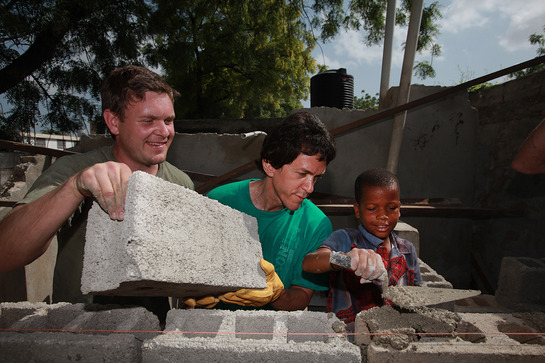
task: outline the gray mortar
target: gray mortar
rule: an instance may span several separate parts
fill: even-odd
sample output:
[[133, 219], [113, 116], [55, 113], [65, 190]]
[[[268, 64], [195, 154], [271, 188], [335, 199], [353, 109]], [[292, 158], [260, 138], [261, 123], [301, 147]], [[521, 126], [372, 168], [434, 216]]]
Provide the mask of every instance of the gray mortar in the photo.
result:
[[470, 290], [446, 288], [442, 288], [419, 286], [388, 286], [382, 289], [382, 297], [392, 301], [400, 307], [410, 309], [422, 306], [434, 305], [471, 297], [480, 294], [480, 291], [476, 290]]
[[125, 217], [122, 222], [114, 221], [95, 203], [89, 213], [81, 288], [83, 293], [99, 293], [105, 295], [132, 295], [190, 297], [218, 294], [243, 288], [266, 288], [265, 275], [259, 264], [262, 255], [256, 219], [188, 189], [142, 172], [134, 172], [130, 178], [126, 196]]
[[[371, 342], [383, 345], [388, 345], [395, 349], [401, 350], [407, 348], [410, 342], [418, 340], [418, 333], [426, 333], [426, 337], [434, 336], [433, 333], [437, 333], [436, 337], [445, 337], [444, 333], [454, 333], [461, 318], [455, 313], [444, 310], [425, 308], [421, 308], [416, 311], [405, 313], [399, 311], [390, 306], [377, 307], [360, 312], [357, 316], [357, 326], [361, 329], [362, 325], [370, 333], [377, 334], [370, 339], [364, 340], [359, 339], [355, 343], [362, 344], [370, 344]], [[455, 337], [447, 335], [447, 339]]]

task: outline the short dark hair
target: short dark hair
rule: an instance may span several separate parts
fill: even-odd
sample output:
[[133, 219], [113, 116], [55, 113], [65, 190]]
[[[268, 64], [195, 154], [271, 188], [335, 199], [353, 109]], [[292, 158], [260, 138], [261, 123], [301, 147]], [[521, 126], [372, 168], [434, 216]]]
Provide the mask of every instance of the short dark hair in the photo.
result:
[[354, 187], [356, 203], [360, 204], [362, 196], [362, 192], [365, 187], [393, 187], [399, 189], [399, 181], [395, 174], [385, 169], [379, 168], [372, 168], [374, 169], [369, 169], [360, 174], [356, 179]]
[[127, 107], [130, 102], [143, 100], [146, 92], [150, 91], [162, 94], [168, 94], [173, 103], [175, 98], [179, 96], [179, 93], [171, 87], [168, 84], [161, 76], [144, 67], [133, 65], [123, 66], [112, 71], [105, 80], [101, 88], [102, 106], [102, 111], [109, 109], [122, 120], [124, 119], [124, 114]]
[[281, 124], [272, 129], [264, 139], [259, 160], [256, 161], [256, 165], [259, 170], [263, 172], [262, 161], [267, 161], [276, 169], [280, 169], [283, 165], [292, 163], [301, 153], [311, 156], [319, 154], [319, 161], [325, 160], [327, 165], [336, 157], [336, 147], [334, 138], [329, 132], [325, 126], [318, 117], [306, 111], [302, 111], [293, 113], [284, 119]]

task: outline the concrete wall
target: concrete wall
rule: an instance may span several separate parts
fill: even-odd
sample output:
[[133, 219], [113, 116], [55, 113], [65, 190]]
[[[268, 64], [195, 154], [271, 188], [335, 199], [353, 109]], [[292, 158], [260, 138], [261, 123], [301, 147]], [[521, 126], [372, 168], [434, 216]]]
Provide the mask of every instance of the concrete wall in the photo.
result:
[[545, 220], [545, 175], [524, 175], [513, 171], [510, 167], [510, 163], [525, 138], [545, 116], [545, 71], [520, 80], [511, 81], [471, 96], [471, 104], [479, 110], [478, 139], [477, 152], [474, 163], [475, 167], [475, 181], [474, 204], [478, 206], [487, 206], [522, 212], [521, 218], [503, 218], [476, 220], [473, 225], [473, 249], [482, 261], [483, 270], [495, 288], [503, 257], [507, 256], [539, 258], [545, 256], [545, 244], [543, 240], [542, 225]]
[[19, 162], [19, 158], [21, 154], [18, 152], [0, 152], [0, 189], [12, 174], [15, 167]]

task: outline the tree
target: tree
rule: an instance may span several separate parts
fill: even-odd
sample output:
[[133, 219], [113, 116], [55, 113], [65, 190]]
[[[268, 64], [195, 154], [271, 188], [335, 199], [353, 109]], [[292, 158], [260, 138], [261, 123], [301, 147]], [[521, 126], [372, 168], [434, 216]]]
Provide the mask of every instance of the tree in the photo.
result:
[[147, 16], [149, 9], [146, 2], [134, 0], [92, 0], [82, 1], [60, 0], [27, 1], [23, 0], [0, 0], [0, 35], [1, 39], [0, 48], [0, 93], [11, 108], [4, 110], [0, 117], [2, 137], [12, 137], [22, 131], [29, 131], [38, 125], [66, 132], [76, 132], [101, 114], [98, 104], [100, 86], [105, 75], [116, 66], [126, 63], [137, 63], [139, 58], [139, 43], [144, 36], [146, 22], [139, 21]]
[[[0, 115], [0, 137], [12, 138], [21, 131], [30, 131], [37, 125], [58, 131], [75, 132], [88, 123], [99, 124], [101, 113], [99, 106], [99, 90], [103, 79], [113, 68], [130, 63], [156, 67], [183, 96], [176, 104], [177, 117], [182, 118], [241, 117], [263, 117], [282, 116], [301, 106], [300, 100], [308, 98], [310, 77], [316, 70], [316, 63], [310, 54], [319, 39], [331, 39], [341, 28], [365, 29], [368, 44], [381, 41], [384, 24], [384, 11], [386, 0], [336, 0], [293, 0], [285, 1], [263, 0], [120, 0], [116, 1], [100, 0], [75, 1], [71, 0], [0, 0], [0, 80], [0, 93], [7, 106]], [[434, 33], [433, 22], [424, 21], [421, 36], [423, 47], [429, 45]], [[398, 23], [406, 21], [410, 0], [404, 0]], [[431, 19], [438, 14], [430, 11]]]
[[[532, 45], [537, 45], [538, 49], [536, 50], [537, 56], [541, 56], [545, 55], [545, 34], [539, 34], [535, 33], [529, 36], [529, 40]], [[545, 70], [545, 63], [540, 64], [536, 65], [523, 70], [518, 71], [511, 74], [510, 75], [511, 78], [521, 78], [530, 74], [538, 72]], [[545, 33], [545, 25], [543, 29]]]
[[[365, 45], [370, 46], [377, 44], [384, 39], [385, 16], [387, 0], [348, 0], [345, 9], [343, 1], [329, 0], [322, 1], [316, 0], [312, 6], [306, 7], [303, 0], [297, 0], [301, 7], [308, 10], [309, 17], [309, 23], [313, 26], [321, 29], [320, 39], [324, 41], [328, 41], [335, 37], [341, 29], [364, 30], [363, 41]], [[432, 58], [430, 62], [425, 61], [417, 63], [414, 68], [416, 76], [422, 79], [429, 77], [435, 77], [435, 72], [433, 68], [433, 58], [441, 55], [441, 46], [434, 41], [439, 33], [437, 20], [442, 17], [438, 2], [434, 2], [423, 9], [417, 49], [418, 53], [430, 49]], [[403, 0], [396, 14], [396, 25], [407, 26], [409, 20], [412, 0]]]
[[162, 67], [167, 75], [167, 80], [183, 94], [176, 104], [176, 117], [189, 119], [210, 118], [278, 117], [286, 115], [295, 108], [301, 107], [300, 100], [308, 96], [309, 73], [315, 72], [316, 64], [310, 53], [315, 43], [310, 33], [304, 29], [298, 8], [288, 2], [268, 0], [206, 1], [168, 0], [157, 0], [157, 9], [151, 20], [154, 42], [145, 49], [150, 63]]
[[372, 109], [377, 110], [379, 106], [379, 96], [377, 92], [374, 97], [370, 95], [363, 90], [362, 91], [362, 97], [354, 96], [354, 109], [361, 109], [359, 110]]

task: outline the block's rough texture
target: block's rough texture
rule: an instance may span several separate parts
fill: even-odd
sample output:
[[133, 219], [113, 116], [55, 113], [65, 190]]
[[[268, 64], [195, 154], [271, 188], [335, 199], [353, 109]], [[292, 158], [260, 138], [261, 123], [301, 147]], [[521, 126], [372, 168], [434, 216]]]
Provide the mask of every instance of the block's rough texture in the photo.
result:
[[[432, 268], [420, 259], [419, 260], [420, 269], [423, 281], [423, 286], [429, 287], [446, 288], [453, 288], [452, 284], [446, 280], [443, 276], [438, 273]], [[453, 311], [455, 307], [455, 301], [446, 302], [434, 305], [429, 305], [429, 307], [438, 308]]]
[[142, 307], [131, 308], [116, 306], [107, 306], [63, 303], [50, 305], [43, 303], [4, 303], [0, 304], [1, 311], [0, 322], [0, 355], [0, 362], [121, 362], [141, 362], [141, 345], [143, 340], [150, 339], [160, 334], [160, 325], [156, 316]]
[[287, 312], [262, 310], [250, 311], [235, 311], [208, 309], [173, 309], [167, 314], [165, 330], [161, 330], [157, 317], [142, 307], [129, 308], [115, 305], [73, 304], [64, 303], [53, 304], [21, 302], [17, 303], [0, 303], [0, 362], [223, 362], [336, 362], [349, 363], [418, 362], [457, 363], [461, 362], [510, 363], [542, 362], [545, 355], [545, 312], [490, 313], [456, 313], [438, 309], [423, 308], [416, 311], [397, 310], [390, 306], [377, 307], [360, 313], [356, 318], [354, 343], [350, 343], [346, 335], [346, 326], [332, 314], [306, 311]]
[[83, 271], [81, 288], [83, 293], [99, 293], [103, 295], [131, 295], [191, 297], [218, 294], [243, 288], [263, 288], [267, 286], [264, 273], [259, 264], [262, 255], [256, 219], [197, 193], [143, 172], [134, 172], [129, 181], [125, 205], [125, 216], [123, 222], [113, 221], [96, 203], [91, 209], [88, 220]]
[[495, 294], [496, 299], [500, 304], [516, 311], [534, 311], [536, 310], [545, 311], [545, 258], [540, 259], [525, 257], [504, 257], [502, 260], [498, 284], [498, 288]]
[[416, 250], [418, 256], [420, 256], [420, 238], [418, 229], [414, 228], [414, 227], [400, 220], [394, 229], [394, 231], [399, 237], [407, 240], [413, 244]]
[[361, 353], [359, 348], [333, 330], [333, 325], [340, 322], [336, 317], [323, 313], [303, 311], [292, 312], [260, 311], [230, 311], [197, 309], [193, 310], [169, 310], [165, 333], [147, 341], [142, 346], [142, 362], [170, 362], [183, 360], [189, 362], [260, 362], [340, 362], [344, 363], [361, 362]]

